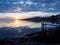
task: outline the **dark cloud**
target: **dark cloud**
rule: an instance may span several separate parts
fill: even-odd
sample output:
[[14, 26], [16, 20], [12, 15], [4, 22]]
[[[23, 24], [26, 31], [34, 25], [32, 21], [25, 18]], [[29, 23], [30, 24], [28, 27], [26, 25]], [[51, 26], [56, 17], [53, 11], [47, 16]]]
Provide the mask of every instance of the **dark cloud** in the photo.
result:
[[[0, 0], [0, 11], [1, 13], [6, 12], [26, 12], [37, 11], [50, 12], [60, 12], [60, 0]], [[21, 10], [20, 11], [20, 9], [21, 9]]]

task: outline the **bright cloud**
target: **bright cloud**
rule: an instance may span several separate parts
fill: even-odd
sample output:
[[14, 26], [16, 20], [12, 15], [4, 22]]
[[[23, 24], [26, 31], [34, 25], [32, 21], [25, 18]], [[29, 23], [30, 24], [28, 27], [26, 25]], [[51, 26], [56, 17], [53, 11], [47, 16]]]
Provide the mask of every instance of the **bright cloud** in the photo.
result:
[[56, 15], [60, 13], [55, 13], [43, 12], [24, 12], [26, 13], [22, 12], [24, 13], [0, 13], [0, 18], [9, 17], [14, 17], [18, 16], [20, 19], [33, 17], [38, 16], [42, 17], [40, 16], [44, 17], [43, 16], [45, 17], [46, 16]]

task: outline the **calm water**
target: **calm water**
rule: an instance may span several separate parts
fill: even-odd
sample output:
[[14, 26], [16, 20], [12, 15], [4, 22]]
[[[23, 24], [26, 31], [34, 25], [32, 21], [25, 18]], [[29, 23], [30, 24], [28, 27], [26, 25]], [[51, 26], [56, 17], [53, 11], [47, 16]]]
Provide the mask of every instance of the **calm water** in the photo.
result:
[[7, 19], [5, 20], [0, 20], [0, 27], [21, 27], [26, 26], [32, 28], [34, 28], [41, 27], [41, 23], [36, 23], [27, 21], [21, 20], [17, 20]]
[[[41, 31], [41, 25], [42, 27], [41, 22], [37, 23], [28, 21], [21, 20], [17, 20], [7, 19], [3, 19], [1, 20], [0, 18], [0, 38], [9, 38], [22, 37], [27, 34], [29, 34]], [[57, 24], [47, 23], [46, 21], [47, 25], [46, 27], [49, 28], [47, 27], [51, 28], [55, 26]]]
[[[18, 20], [6, 19], [0, 19], [0, 28], [3, 27], [24, 27], [25, 26], [31, 28], [41, 28], [42, 25], [41, 22], [37, 23], [29, 21], [22, 20]], [[56, 23], [44, 22], [47, 23], [46, 27], [53, 27], [57, 25]]]
[[[41, 23], [36, 23], [27, 21], [21, 20], [17, 20], [7, 19], [3, 19], [1, 20], [0, 18], [0, 38], [10, 38], [21, 37], [27, 34], [28, 34], [39, 31], [38, 27], [39, 29], [41, 27]], [[36, 27], [37, 29], [38, 30], [35, 29]]]

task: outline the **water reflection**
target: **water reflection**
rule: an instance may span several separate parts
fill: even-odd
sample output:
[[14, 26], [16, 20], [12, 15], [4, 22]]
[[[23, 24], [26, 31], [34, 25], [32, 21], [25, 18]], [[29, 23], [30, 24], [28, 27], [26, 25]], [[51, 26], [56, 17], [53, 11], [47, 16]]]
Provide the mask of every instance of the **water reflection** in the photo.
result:
[[27, 26], [31, 28], [41, 27], [41, 23], [36, 23], [27, 21], [21, 20], [15, 19], [17, 20], [8, 19], [10, 20], [4, 20], [0, 21], [0, 27], [20, 27]]

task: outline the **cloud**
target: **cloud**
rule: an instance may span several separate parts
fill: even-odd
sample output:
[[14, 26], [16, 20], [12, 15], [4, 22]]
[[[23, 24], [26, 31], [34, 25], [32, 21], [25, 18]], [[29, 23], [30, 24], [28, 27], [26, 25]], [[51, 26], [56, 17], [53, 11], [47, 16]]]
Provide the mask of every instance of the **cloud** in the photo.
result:
[[[45, 17], [45, 16], [52, 16], [52, 15], [56, 15], [60, 13], [55, 13], [55, 12], [39, 12], [38, 10], [37, 12], [29, 12], [28, 14], [30, 14], [31, 16], [42, 16], [42, 17]], [[27, 13], [26, 14], [27, 14]]]
[[[9, 13], [12, 12], [12, 13], [16, 12], [29, 12], [34, 11], [34, 12], [38, 11], [42, 12], [40, 11], [47, 12], [60, 12], [60, 0], [0, 0], [0, 13], [4, 13], [5, 12]], [[22, 11], [20, 11], [20, 10], [21, 10]]]
[[50, 8], [47, 10], [56, 10], [54, 8]]
[[13, 8], [9, 8], [6, 12], [7, 12], [7, 11], [12, 13], [13, 12], [21, 12], [22, 9], [19, 7], [11, 7]]
[[26, 18], [38, 16], [43, 17], [55, 15], [59, 14], [59, 13], [47, 12], [43, 12], [37, 11], [39, 12], [29, 12], [17, 13], [0, 13], [0, 18], [7, 17], [16, 17], [18, 14], [19, 18]]

